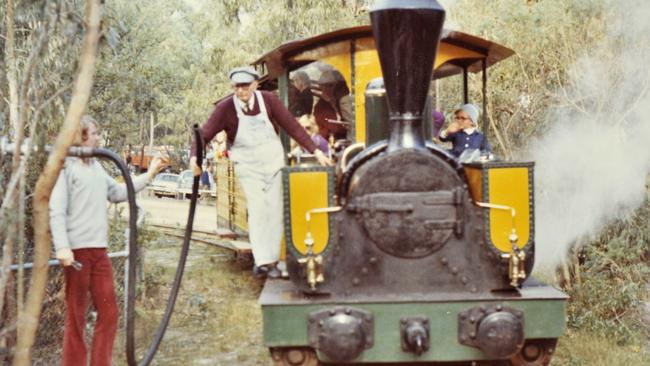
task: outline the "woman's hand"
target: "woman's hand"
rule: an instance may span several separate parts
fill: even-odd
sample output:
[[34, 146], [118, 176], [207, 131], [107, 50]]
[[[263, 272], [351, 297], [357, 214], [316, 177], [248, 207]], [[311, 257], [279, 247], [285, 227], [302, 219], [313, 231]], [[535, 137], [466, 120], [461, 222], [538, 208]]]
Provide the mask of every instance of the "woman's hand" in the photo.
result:
[[63, 266], [71, 266], [74, 261], [74, 255], [71, 249], [69, 248], [63, 248], [56, 251], [56, 257], [60, 262]]
[[323, 153], [319, 148], [314, 151], [314, 155], [318, 161], [322, 166], [333, 166], [333, 161]]
[[157, 174], [168, 166], [168, 162], [159, 157], [156, 157], [150, 162], [147, 173], [149, 174], [151, 180], [152, 179], [157, 175]]

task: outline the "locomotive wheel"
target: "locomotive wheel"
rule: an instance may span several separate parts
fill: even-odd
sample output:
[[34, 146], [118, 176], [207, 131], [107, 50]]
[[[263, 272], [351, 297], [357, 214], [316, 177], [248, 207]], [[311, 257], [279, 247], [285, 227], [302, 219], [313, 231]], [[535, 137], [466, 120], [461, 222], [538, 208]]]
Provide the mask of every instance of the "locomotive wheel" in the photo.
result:
[[548, 366], [552, 357], [555, 352], [557, 341], [557, 339], [534, 339], [532, 340], [527, 340], [519, 353], [514, 356], [510, 361], [512, 366]]
[[294, 348], [273, 348], [270, 350], [275, 366], [319, 366], [320, 364], [313, 349], [304, 347], [298, 347]]

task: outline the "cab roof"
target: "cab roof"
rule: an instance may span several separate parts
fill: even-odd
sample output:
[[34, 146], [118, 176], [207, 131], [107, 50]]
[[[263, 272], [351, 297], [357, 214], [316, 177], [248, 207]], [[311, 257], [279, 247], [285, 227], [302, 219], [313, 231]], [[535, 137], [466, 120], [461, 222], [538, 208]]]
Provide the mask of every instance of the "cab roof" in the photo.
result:
[[[351, 41], [355, 41], [356, 50], [375, 49], [374, 39], [371, 26], [366, 25], [341, 29], [308, 38], [286, 42], [275, 49], [265, 54], [252, 64], [262, 76], [261, 83], [267, 90], [275, 87], [263, 84], [276, 84], [279, 76], [286, 70], [290, 72], [305, 65], [334, 55], [347, 54], [351, 53]], [[469, 72], [477, 73], [482, 70], [482, 60], [487, 59], [487, 68], [515, 54], [511, 49], [491, 41], [458, 31], [444, 29], [441, 36], [439, 49], [433, 78], [438, 79], [462, 73], [463, 67], [467, 67]], [[441, 54], [446, 48], [454, 52], [447, 52], [441, 59]]]

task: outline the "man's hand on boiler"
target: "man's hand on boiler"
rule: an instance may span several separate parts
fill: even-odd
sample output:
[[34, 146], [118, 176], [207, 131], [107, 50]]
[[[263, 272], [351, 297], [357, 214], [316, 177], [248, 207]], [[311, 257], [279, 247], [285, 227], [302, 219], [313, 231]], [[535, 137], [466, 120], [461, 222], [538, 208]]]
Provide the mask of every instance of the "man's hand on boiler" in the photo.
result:
[[314, 151], [314, 155], [318, 161], [322, 166], [333, 166], [333, 161], [323, 153], [319, 148]]

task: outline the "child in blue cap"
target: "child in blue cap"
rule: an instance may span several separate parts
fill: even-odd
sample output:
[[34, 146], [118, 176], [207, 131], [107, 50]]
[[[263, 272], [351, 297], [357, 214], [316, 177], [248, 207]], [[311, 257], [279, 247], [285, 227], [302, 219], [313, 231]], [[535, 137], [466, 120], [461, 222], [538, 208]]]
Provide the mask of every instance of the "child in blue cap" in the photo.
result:
[[491, 147], [487, 139], [484, 134], [478, 131], [476, 127], [479, 115], [479, 110], [474, 104], [465, 104], [454, 111], [454, 121], [445, 129], [441, 131], [439, 137], [441, 141], [452, 141], [452, 146], [451, 153], [458, 158], [466, 149], [477, 149], [483, 152], [491, 152]]

